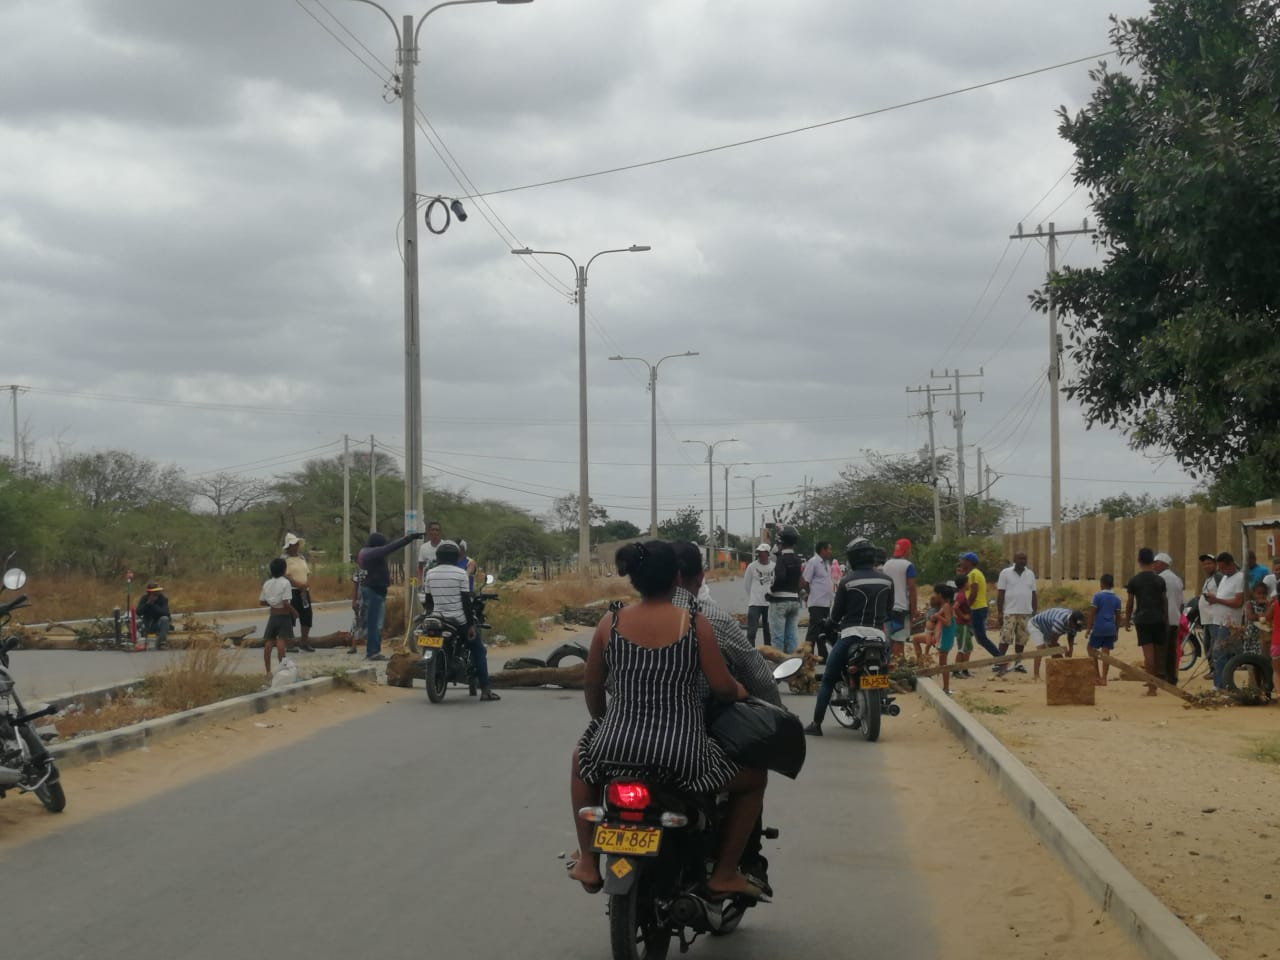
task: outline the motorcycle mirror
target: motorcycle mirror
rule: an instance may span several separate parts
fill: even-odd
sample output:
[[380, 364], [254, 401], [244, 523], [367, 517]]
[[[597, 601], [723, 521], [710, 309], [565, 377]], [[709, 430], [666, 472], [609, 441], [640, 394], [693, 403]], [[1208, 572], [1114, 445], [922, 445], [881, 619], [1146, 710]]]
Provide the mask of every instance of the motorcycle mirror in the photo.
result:
[[779, 664], [773, 671], [773, 676], [776, 681], [781, 681], [786, 680], [797, 674], [803, 668], [803, 658], [796, 657], [787, 660]]
[[19, 568], [10, 568], [3, 574], [3, 583], [4, 587], [10, 590], [16, 590], [22, 588], [25, 584], [27, 580], [27, 576], [25, 572]]
[[486, 585], [492, 585], [496, 579], [494, 575], [490, 573], [486, 575], [485, 580]]

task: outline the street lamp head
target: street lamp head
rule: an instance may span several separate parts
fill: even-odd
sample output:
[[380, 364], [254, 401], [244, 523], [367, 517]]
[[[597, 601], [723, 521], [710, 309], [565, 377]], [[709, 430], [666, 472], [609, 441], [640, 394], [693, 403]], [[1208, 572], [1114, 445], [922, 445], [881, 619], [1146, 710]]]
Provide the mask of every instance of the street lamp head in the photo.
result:
[[496, 0], [497, 3], [502, 5], [513, 4], [525, 4], [533, 2], [533, 0]]
[[512, 249], [510, 252], [515, 255], [532, 255], [534, 251], [530, 248], [526, 247], [524, 248], [520, 248]]
[[607, 359], [612, 361], [615, 360], [621, 360], [628, 359], [620, 355], [615, 355], [607, 358]]
[[650, 245], [644, 244], [634, 244], [628, 248], [628, 252], [646, 252], [652, 249]]

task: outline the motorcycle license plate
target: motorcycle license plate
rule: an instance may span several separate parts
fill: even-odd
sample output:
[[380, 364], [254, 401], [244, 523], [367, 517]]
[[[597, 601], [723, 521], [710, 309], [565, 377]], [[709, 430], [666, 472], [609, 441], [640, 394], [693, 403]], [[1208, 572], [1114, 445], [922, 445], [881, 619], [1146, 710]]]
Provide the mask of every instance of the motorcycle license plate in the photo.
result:
[[417, 639], [417, 645], [421, 648], [441, 648], [443, 645], [443, 636], [420, 635]]
[[658, 854], [661, 835], [660, 828], [597, 826], [594, 835], [593, 846], [596, 851], [633, 856], [653, 856]]
[[888, 676], [882, 675], [868, 675], [860, 677], [860, 689], [888, 689], [890, 686], [890, 680]]

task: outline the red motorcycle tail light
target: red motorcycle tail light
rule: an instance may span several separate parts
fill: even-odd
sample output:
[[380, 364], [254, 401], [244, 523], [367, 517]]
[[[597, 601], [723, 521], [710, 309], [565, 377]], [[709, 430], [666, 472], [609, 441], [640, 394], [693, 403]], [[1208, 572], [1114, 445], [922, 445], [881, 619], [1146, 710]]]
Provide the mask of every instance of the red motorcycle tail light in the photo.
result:
[[606, 791], [607, 802], [612, 806], [626, 810], [644, 810], [650, 805], [650, 791], [645, 784], [637, 782], [620, 782], [616, 781], [609, 784]]

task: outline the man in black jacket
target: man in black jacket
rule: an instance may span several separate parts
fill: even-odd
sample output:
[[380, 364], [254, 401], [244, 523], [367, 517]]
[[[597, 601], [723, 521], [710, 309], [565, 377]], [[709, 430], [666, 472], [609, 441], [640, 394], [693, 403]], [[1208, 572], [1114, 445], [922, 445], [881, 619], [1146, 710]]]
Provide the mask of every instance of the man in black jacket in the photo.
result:
[[803, 563], [795, 549], [799, 535], [793, 526], [783, 526], [778, 534], [779, 550], [775, 565], [772, 587], [766, 597], [769, 603], [769, 623], [773, 645], [785, 653], [794, 653], [798, 643], [797, 631], [800, 609], [800, 593]]
[[[390, 583], [390, 572], [386, 558], [412, 541], [423, 539], [426, 533], [419, 531], [407, 535], [389, 544], [383, 534], [376, 532], [370, 534], [364, 547], [357, 553], [356, 562], [367, 574], [359, 588], [366, 615], [367, 645], [365, 659], [371, 661], [384, 661], [388, 658], [381, 653], [381, 629], [385, 613], [386, 596]], [[353, 599], [353, 607], [358, 606]]]

